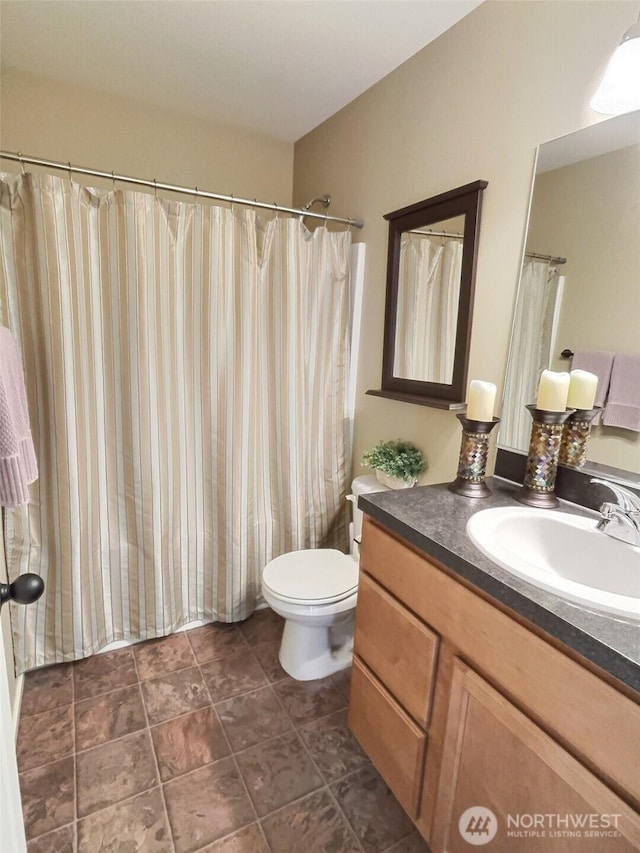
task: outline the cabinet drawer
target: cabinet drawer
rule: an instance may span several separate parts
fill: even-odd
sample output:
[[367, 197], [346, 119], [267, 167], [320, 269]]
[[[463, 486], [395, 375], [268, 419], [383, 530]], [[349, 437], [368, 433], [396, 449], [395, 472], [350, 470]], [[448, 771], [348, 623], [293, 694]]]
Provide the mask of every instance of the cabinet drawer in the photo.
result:
[[426, 742], [426, 736], [357, 658], [354, 657], [348, 722], [350, 729], [409, 815], [416, 819], [418, 811]]
[[421, 727], [428, 728], [436, 658], [438, 647], [438, 636], [426, 626], [366, 574], [361, 573], [360, 578], [356, 616], [355, 651]]

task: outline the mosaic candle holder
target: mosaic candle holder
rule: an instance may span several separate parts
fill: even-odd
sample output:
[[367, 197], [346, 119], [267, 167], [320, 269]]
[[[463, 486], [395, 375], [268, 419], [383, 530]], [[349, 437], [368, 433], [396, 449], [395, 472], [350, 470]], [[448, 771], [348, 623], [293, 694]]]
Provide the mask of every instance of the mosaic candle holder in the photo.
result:
[[561, 412], [553, 412], [537, 409], [535, 405], [531, 404], [526, 406], [533, 419], [530, 442], [523, 486], [516, 499], [526, 505], [544, 508], [553, 508], [559, 506], [559, 501], [554, 493], [556, 476], [565, 421], [576, 411], [571, 408]]
[[490, 421], [481, 421], [469, 420], [463, 413], [456, 416], [460, 421], [463, 428], [457, 476], [455, 480], [447, 487], [453, 492], [471, 498], [487, 498], [491, 493], [485, 482], [486, 467], [491, 430], [501, 421], [495, 417]]
[[587, 448], [591, 430], [592, 422], [603, 407], [596, 407], [592, 409], [577, 409], [567, 420], [564, 425], [559, 458], [559, 463], [576, 468], [580, 468], [584, 466], [586, 460]]

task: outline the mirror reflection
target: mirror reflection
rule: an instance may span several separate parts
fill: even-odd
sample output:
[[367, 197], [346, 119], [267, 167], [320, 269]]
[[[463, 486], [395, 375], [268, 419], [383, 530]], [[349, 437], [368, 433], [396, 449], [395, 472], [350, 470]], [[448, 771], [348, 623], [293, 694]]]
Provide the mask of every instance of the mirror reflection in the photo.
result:
[[460, 290], [465, 216], [461, 215], [401, 234], [393, 374], [397, 377], [422, 381], [448, 384], [452, 383]]
[[459, 409], [464, 407], [473, 311], [473, 303], [482, 196], [488, 182], [479, 180], [384, 215], [389, 224], [389, 236], [383, 356], [381, 390], [369, 389], [368, 394], [444, 409]]
[[[527, 453], [531, 420], [523, 406], [533, 401], [541, 370], [589, 369], [600, 377], [598, 395], [606, 407], [600, 421], [592, 428], [586, 469], [601, 473], [601, 465], [614, 467], [637, 483], [640, 472], [640, 370], [629, 369], [621, 382], [613, 382], [617, 365], [640, 363], [640, 242], [637, 235], [640, 224], [640, 113], [633, 113], [608, 120], [539, 147], [526, 245], [517, 297], [505, 389], [499, 445]], [[626, 426], [612, 425], [606, 406], [613, 402]]]

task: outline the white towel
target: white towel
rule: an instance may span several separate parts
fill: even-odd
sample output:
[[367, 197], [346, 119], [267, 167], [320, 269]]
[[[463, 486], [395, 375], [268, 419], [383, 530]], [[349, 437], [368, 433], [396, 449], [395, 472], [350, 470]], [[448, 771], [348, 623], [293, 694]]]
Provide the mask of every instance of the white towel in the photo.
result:
[[28, 503], [29, 499], [28, 485], [37, 479], [38, 473], [37, 465], [30, 428], [26, 394], [21, 356], [17, 343], [9, 329], [0, 326], [0, 506], [13, 506]]
[[[588, 371], [598, 376], [598, 384], [595, 397], [594, 407], [604, 407], [610, 384], [611, 374], [615, 356], [614, 352], [600, 351], [575, 351], [572, 361], [572, 369], [580, 369]], [[602, 421], [602, 411], [591, 421], [595, 426]]]
[[604, 414], [603, 424], [640, 432], [640, 354], [620, 354], [615, 357], [612, 373], [608, 399]]

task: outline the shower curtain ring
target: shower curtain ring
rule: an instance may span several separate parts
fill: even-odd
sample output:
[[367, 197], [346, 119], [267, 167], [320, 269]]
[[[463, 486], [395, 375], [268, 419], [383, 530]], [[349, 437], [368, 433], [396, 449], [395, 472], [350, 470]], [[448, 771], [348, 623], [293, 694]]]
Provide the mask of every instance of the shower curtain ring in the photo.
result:
[[115, 174], [114, 170], [111, 171], [112, 181], [113, 190], [115, 193], [116, 189], [116, 181]]
[[69, 178], [71, 182], [73, 180], [72, 175], [72, 168], [71, 163], [72, 162], [68, 161], [68, 166]]
[[22, 157], [22, 153], [18, 150], [17, 155], [20, 163], [21, 173], [23, 177], [25, 174], [25, 169], [24, 162]]
[[275, 215], [275, 219], [278, 220], [279, 218], [279, 207], [277, 203], [277, 202], [274, 201], [273, 204], [275, 208], [276, 213]]
[[232, 192], [230, 195], [231, 202], [230, 200], [230, 208], [232, 215], [235, 211], [234, 210], [234, 196]]
[[158, 197], [157, 194], [157, 179], [155, 178], [153, 179], [154, 189], [154, 197], [157, 202]]

